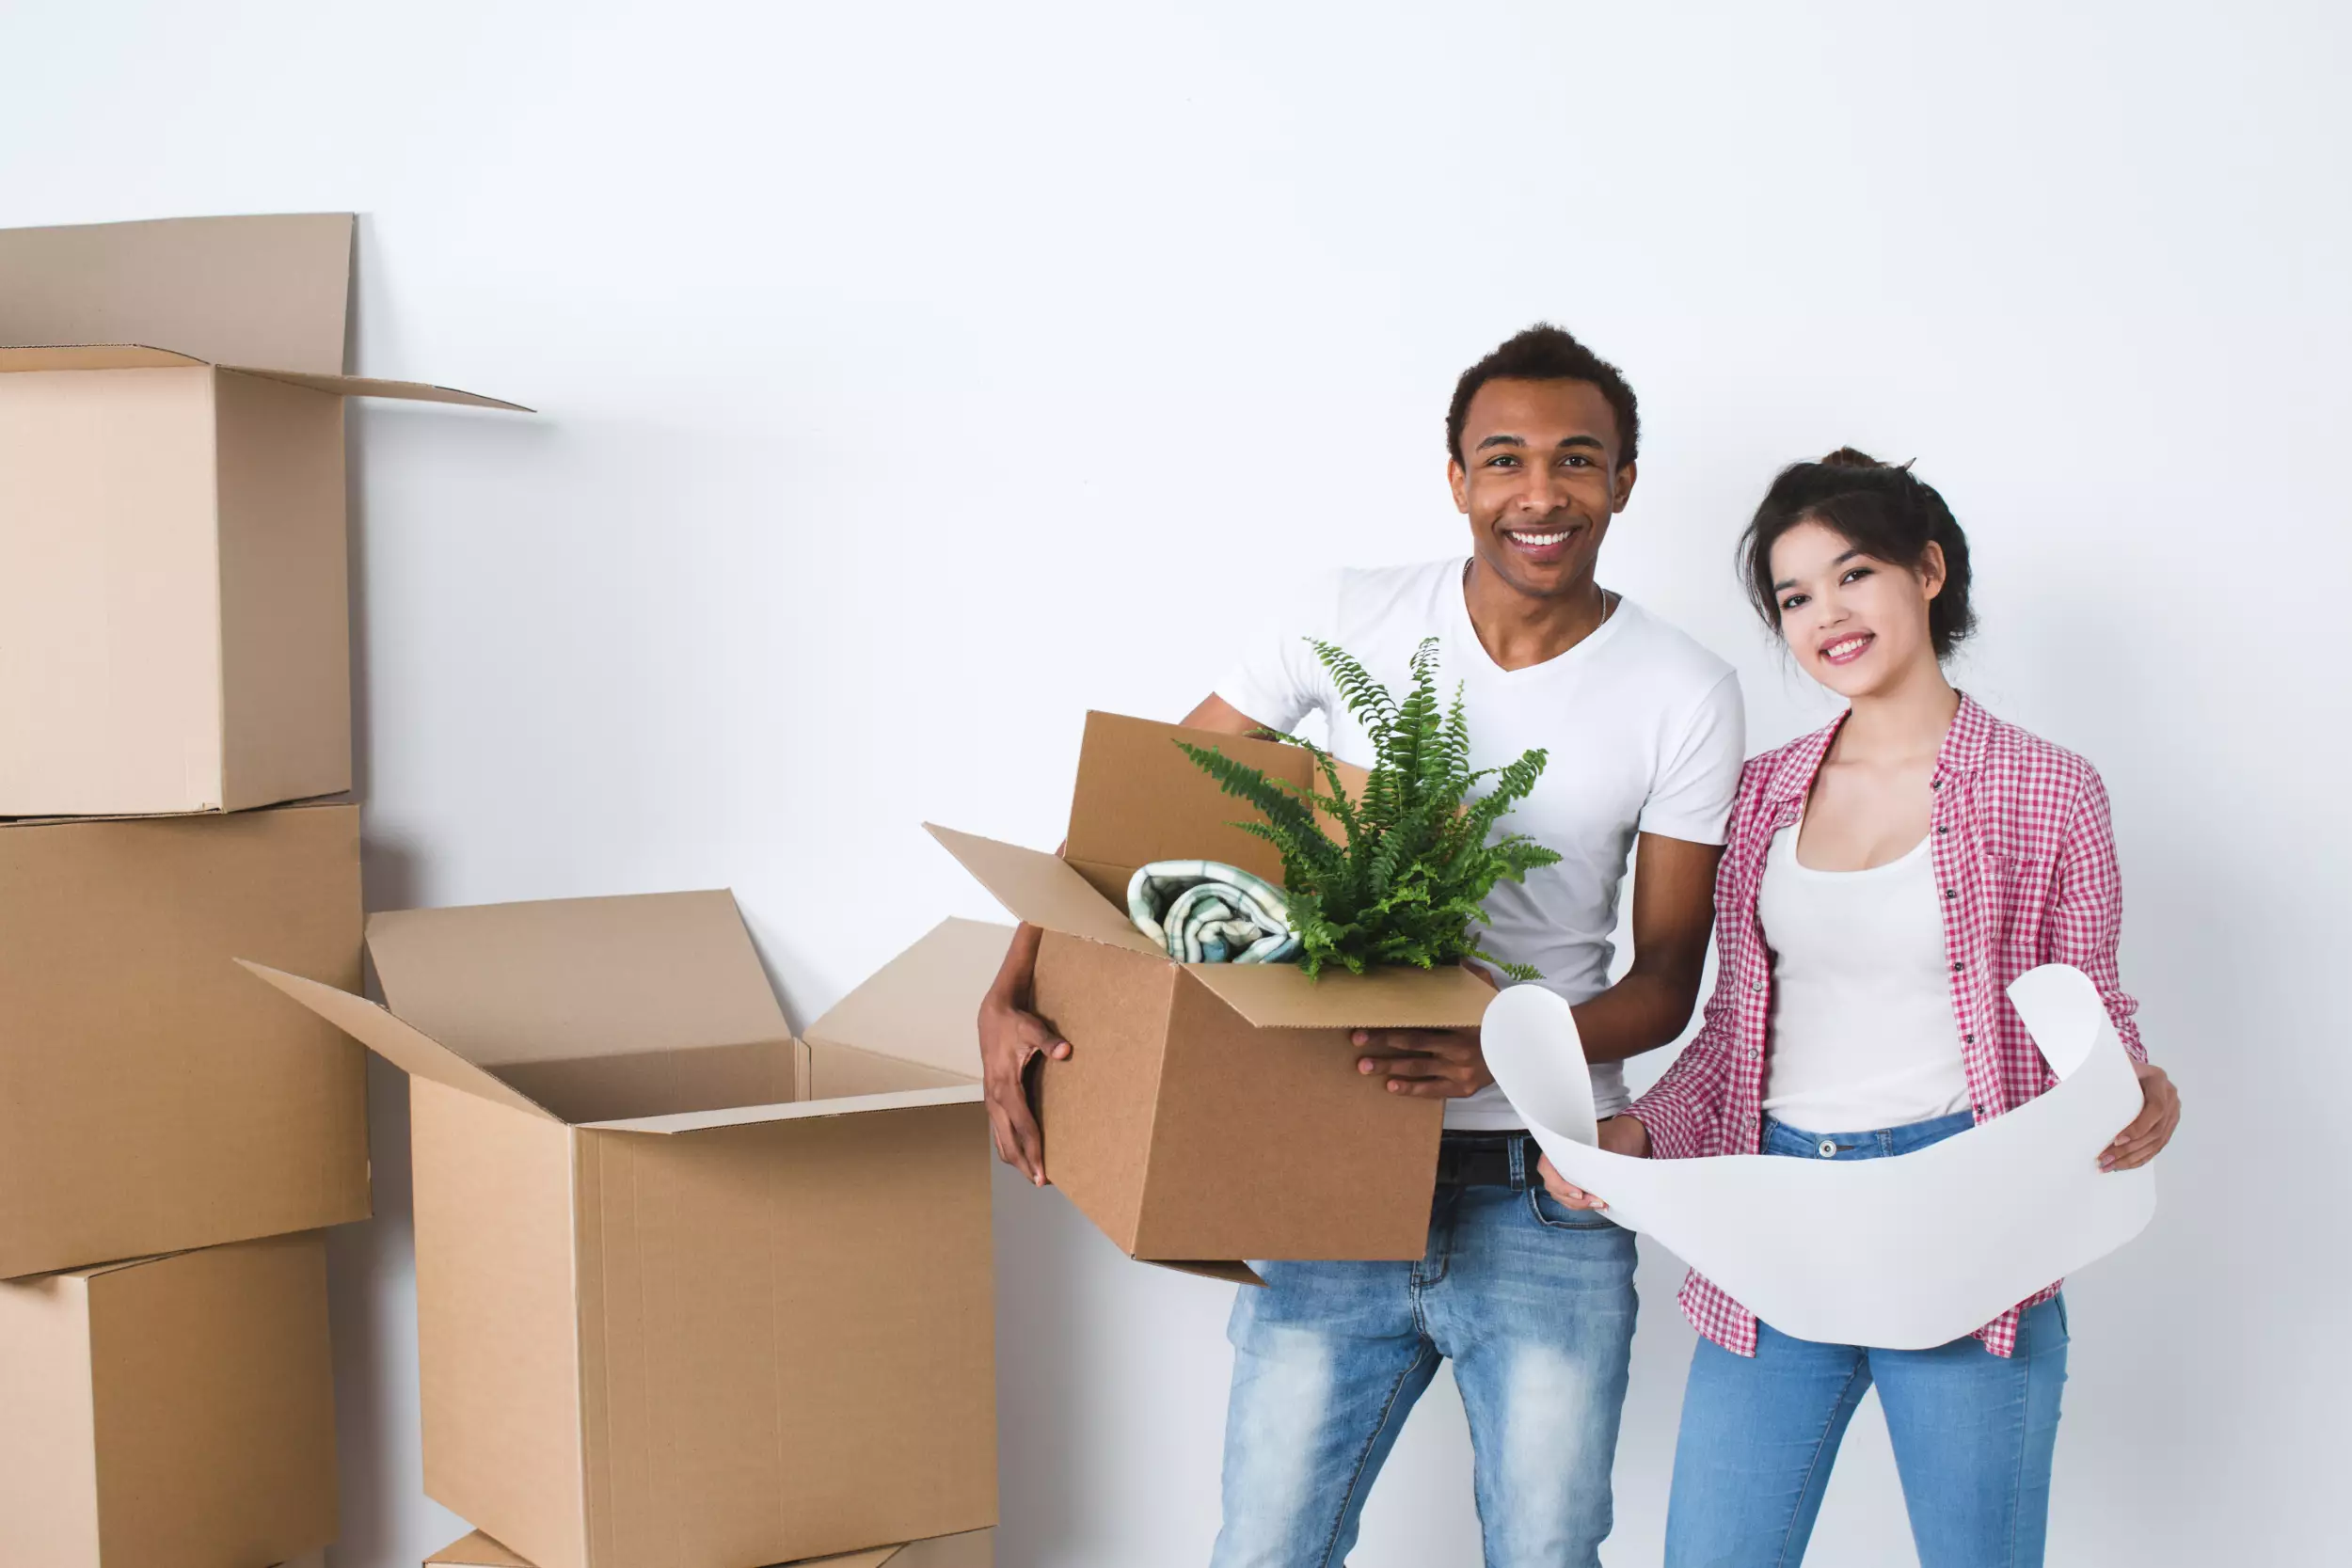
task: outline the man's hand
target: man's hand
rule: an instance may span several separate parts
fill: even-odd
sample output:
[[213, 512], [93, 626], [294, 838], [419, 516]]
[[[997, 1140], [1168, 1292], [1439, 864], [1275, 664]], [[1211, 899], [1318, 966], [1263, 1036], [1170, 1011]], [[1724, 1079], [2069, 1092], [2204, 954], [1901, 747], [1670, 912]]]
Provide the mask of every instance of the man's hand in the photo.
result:
[[[1600, 1120], [1597, 1127], [1599, 1147], [1607, 1151], [1635, 1158], [1647, 1158], [1651, 1150], [1646, 1127], [1631, 1115], [1620, 1115]], [[1538, 1173], [1547, 1191], [1565, 1209], [1601, 1211], [1609, 1207], [1605, 1201], [1565, 1180], [1547, 1157], [1539, 1161]]]
[[992, 990], [981, 1006], [978, 1022], [985, 1096], [997, 1158], [1018, 1169], [1037, 1186], [1046, 1185], [1041, 1132], [1026, 1100], [1025, 1075], [1030, 1063], [1041, 1055], [1052, 1060], [1067, 1060], [1072, 1049], [1047, 1022]]
[[1359, 1073], [1385, 1075], [1390, 1093], [1437, 1099], [1465, 1098], [1495, 1082], [1485, 1062], [1479, 1031], [1472, 1029], [1446, 1030], [1384, 1029], [1354, 1031], [1353, 1043], [1366, 1051], [1358, 1060]]
[[2178, 1092], [2163, 1069], [2150, 1064], [2134, 1064], [2143, 1091], [2143, 1106], [2138, 1116], [2116, 1137], [2099, 1160], [2101, 1170], [2126, 1170], [2144, 1164], [2168, 1144], [2179, 1123], [2180, 1106]]

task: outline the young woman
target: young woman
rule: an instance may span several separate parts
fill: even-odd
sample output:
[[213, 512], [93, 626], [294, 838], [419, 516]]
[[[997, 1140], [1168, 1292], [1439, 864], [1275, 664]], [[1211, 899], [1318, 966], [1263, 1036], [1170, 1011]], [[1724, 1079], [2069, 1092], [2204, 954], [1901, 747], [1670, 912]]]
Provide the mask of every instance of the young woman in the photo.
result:
[[[1701, 1031], [1652, 1091], [1601, 1127], [1605, 1148], [1661, 1159], [1754, 1152], [1839, 1161], [1900, 1156], [2014, 1109], [2056, 1082], [2004, 995], [2009, 982], [2040, 963], [2067, 962], [2091, 976], [2140, 1072], [2145, 1106], [2100, 1160], [2116, 1170], [2142, 1164], [2165, 1146], [2179, 1117], [2174, 1087], [2145, 1057], [2118, 974], [2119, 883], [2104, 787], [2089, 763], [1987, 713], [1947, 682], [1940, 661], [1971, 628], [1967, 541], [1940, 495], [1913, 475], [1847, 449], [1780, 474], [1741, 540], [1748, 591], [1806, 672], [1851, 703], [1837, 722], [1746, 764], [1715, 894], [1720, 977]], [[2040, 1565], [2069, 1330], [2057, 1283], [1965, 1338], [1925, 1352], [1817, 1343], [1783, 1336], [1694, 1273], [1680, 1298], [1701, 1337], [1687, 1383], [1667, 1529], [1667, 1568], [1779, 1568], [1801, 1561], [1846, 1425], [1867, 1388], [1879, 1387], [1922, 1568]], [[1569, 1207], [1606, 1207], [1545, 1165], [1547, 1187]]]

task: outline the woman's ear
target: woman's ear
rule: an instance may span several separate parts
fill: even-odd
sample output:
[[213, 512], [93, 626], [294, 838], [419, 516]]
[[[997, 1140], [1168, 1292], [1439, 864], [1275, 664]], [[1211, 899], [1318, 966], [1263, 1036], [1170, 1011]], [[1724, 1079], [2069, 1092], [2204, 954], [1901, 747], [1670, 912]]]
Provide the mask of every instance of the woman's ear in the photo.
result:
[[1926, 545], [1917, 570], [1926, 599], [1931, 601], [1938, 596], [1947, 578], [1947, 572], [1945, 555], [1939, 543], [1931, 541]]

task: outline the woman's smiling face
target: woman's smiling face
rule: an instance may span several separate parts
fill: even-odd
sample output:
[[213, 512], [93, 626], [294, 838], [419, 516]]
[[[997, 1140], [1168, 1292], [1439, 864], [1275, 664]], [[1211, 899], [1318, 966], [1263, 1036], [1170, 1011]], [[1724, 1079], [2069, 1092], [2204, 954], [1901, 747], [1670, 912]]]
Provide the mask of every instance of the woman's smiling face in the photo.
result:
[[1925, 665], [1936, 663], [1928, 608], [1943, 586], [1946, 566], [1940, 547], [1931, 543], [1916, 569], [1897, 566], [1867, 555], [1839, 532], [1809, 517], [1791, 528], [1772, 546], [1771, 569], [1779, 629], [1806, 673], [1849, 701], [1890, 689]]

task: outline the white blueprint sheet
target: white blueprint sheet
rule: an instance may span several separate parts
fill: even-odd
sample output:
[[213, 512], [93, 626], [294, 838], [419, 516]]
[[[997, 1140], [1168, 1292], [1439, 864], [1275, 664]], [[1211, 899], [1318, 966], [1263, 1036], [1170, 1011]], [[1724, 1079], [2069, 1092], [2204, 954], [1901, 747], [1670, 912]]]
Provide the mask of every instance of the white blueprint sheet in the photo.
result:
[[1674, 1160], [1634, 1159], [1599, 1150], [1588, 1070], [1569, 1006], [1554, 992], [1526, 984], [1501, 992], [1484, 1016], [1484, 1053], [1497, 1080], [1563, 1177], [1604, 1200], [1616, 1222], [1653, 1237], [1779, 1331], [1807, 1340], [1901, 1349], [1930, 1348], [1972, 1333], [2017, 1303], [2133, 1239], [2154, 1212], [2153, 1171], [2100, 1172], [2097, 1156], [2141, 1110], [2143, 1092], [2094, 986], [2078, 969], [2050, 964], [2019, 977], [2008, 993], [2060, 1083], [2028, 1104], [1901, 1158], [1849, 1161], [1748, 1155]]

